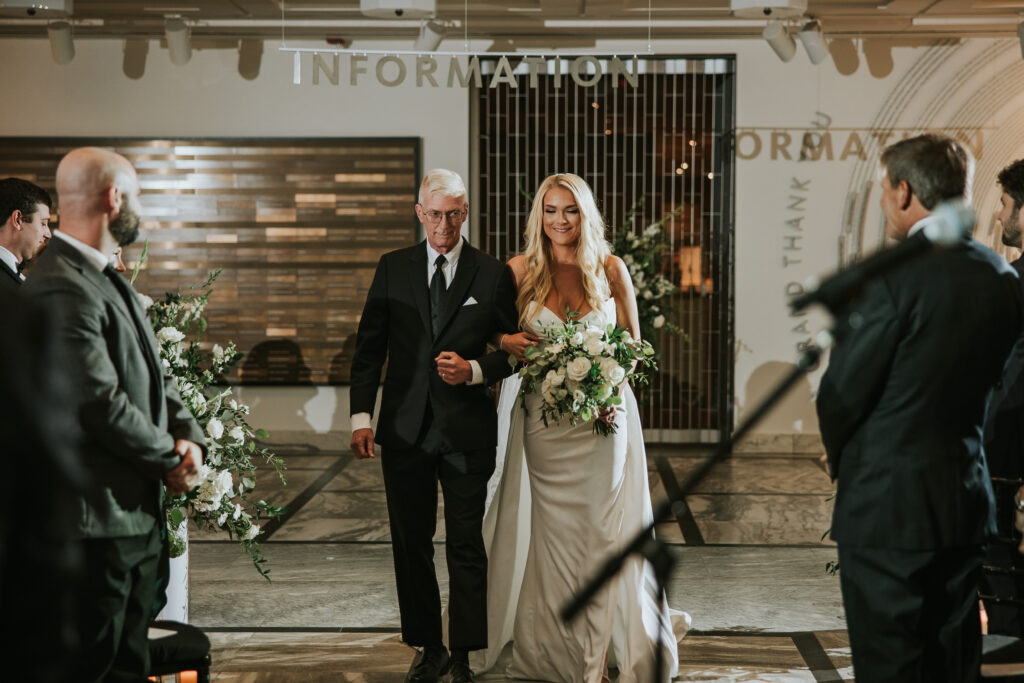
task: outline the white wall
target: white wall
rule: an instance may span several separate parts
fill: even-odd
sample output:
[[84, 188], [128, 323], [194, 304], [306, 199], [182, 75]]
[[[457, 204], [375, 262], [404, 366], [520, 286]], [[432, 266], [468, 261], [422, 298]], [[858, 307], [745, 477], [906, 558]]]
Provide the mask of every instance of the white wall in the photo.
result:
[[[983, 220], [979, 235], [992, 242], [991, 217], [999, 195], [994, 190], [994, 174], [1007, 162], [1024, 155], [1021, 115], [1024, 74], [1016, 41], [971, 40], [957, 46], [895, 49], [892, 75], [873, 79], [863, 62], [855, 75], [841, 76], [830, 61], [815, 68], [801, 50], [792, 63], [782, 64], [762, 41], [665, 41], [655, 45], [662, 54], [737, 54], [737, 128], [759, 135], [764, 147], [756, 158], [738, 159], [736, 170], [736, 307], [735, 400], [739, 416], [795, 358], [798, 344], [828, 322], [819, 311], [803, 319], [789, 316], [786, 293], [809, 277], [835, 268], [843, 254], [879, 246], [881, 232], [873, 183], [877, 149], [867, 128], [905, 129], [958, 126], [983, 127], [976, 197]], [[61, 68], [51, 64], [46, 41], [4, 40], [0, 42], [0, 82], [8, 106], [0, 109], [0, 132], [21, 136], [263, 136], [274, 137], [417, 136], [422, 138], [423, 168], [445, 166], [469, 176], [469, 95], [448, 88], [382, 87], [370, 73], [357, 88], [349, 85], [344, 67], [340, 85], [311, 85], [307, 58], [302, 86], [291, 85], [292, 59], [267, 42], [260, 77], [251, 83], [237, 75], [237, 51], [197, 51], [188, 65], [174, 68], [165, 53], [152, 43], [144, 78], [134, 82], [121, 73], [121, 44], [110, 41], [78, 41], [75, 61]], [[248, 388], [243, 398], [253, 405], [253, 423], [274, 430], [312, 429], [319, 432], [347, 429], [347, 391], [321, 387], [314, 397], [309, 390]], [[798, 141], [802, 131], [830, 119], [834, 160], [798, 161], [799, 143], [789, 146], [793, 159], [771, 158], [771, 133], [788, 132]], [[815, 433], [812, 399], [817, 374], [760, 427], [760, 432]], [[850, 132], [852, 128], [865, 143], [866, 161], [854, 154], [839, 158]], [[608, 42], [601, 47], [628, 54], [645, 46]], [[739, 151], [750, 156], [753, 138], [747, 135]], [[803, 215], [800, 232], [786, 222]]]

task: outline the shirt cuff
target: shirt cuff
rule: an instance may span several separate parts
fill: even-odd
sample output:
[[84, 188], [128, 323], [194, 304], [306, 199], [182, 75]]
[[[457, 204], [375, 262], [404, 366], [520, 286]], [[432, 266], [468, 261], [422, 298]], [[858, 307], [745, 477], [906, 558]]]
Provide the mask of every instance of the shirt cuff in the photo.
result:
[[351, 415], [351, 427], [353, 432], [359, 429], [372, 429], [372, 419], [370, 413], [364, 412]]
[[469, 362], [472, 372], [472, 378], [465, 384], [470, 385], [478, 385], [483, 383], [483, 374], [479, 362], [476, 360], [470, 360]]

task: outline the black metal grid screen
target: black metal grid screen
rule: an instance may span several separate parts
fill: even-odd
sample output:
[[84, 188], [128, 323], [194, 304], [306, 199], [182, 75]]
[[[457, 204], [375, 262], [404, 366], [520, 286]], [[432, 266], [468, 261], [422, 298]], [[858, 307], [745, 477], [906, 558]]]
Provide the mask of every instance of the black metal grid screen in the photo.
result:
[[[675, 322], [688, 333], [688, 340], [664, 333], [654, 341], [661, 354], [661, 370], [639, 394], [648, 438], [659, 442], [714, 441], [731, 428], [733, 316], [733, 201], [734, 61], [733, 57], [642, 58], [636, 62], [636, 88], [623, 76], [604, 75], [591, 87], [582, 87], [569, 78], [539, 75], [533, 89], [526, 68], [516, 72], [516, 87], [506, 84], [476, 89], [471, 96], [478, 149], [474, 150], [475, 220], [481, 245], [490, 253], [505, 260], [520, 250], [532, 193], [547, 174], [572, 171], [589, 181], [609, 227], [609, 239], [625, 225], [632, 208], [638, 206], [632, 229], [639, 231], [681, 206], [679, 213], [665, 224], [672, 243], [666, 274], [683, 289], [674, 298]], [[493, 71], [494, 62], [486, 62], [482, 71]]]

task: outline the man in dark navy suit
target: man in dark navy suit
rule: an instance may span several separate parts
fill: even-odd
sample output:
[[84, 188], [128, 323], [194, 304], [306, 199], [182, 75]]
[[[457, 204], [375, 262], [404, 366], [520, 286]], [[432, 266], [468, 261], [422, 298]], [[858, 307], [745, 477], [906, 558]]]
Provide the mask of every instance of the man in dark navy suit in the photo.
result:
[[[991, 476], [1003, 480], [1020, 480], [1024, 475], [1024, 351], [1024, 337], [1018, 340], [993, 397], [985, 427], [985, 452]], [[1001, 189], [1000, 208], [996, 218], [1001, 228], [1001, 240], [1005, 246], [1020, 250], [1022, 246], [1022, 224], [1024, 208], [1024, 160], [1018, 160], [1004, 168], [996, 178]], [[1003, 540], [1013, 538], [1014, 501], [1010, 485], [995, 486], [998, 534], [1000, 540], [991, 543], [987, 550], [986, 565], [1024, 570], [1024, 558], [1016, 547]], [[1024, 636], [1024, 625], [1020, 619], [1019, 608], [1011, 604], [1000, 604], [993, 600], [985, 600], [989, 633]], [[1024, 594], [1024, 581], [1021, 577], [1003, 573], [988, 573], [983, 579], [983, 593], [1001, 598], [1020, 599]], [[1009, 264], [1024, 278], [1024, 256]]]
[[49, 225], [52, 202], [48, 192], [30, 182], [19, 178], [7, 178], [0, 181], [0, 232], [0, 288], [11, 291], [19, 288], [24, 278], [20, 272], [26, 261], [35, 257], [51, 237]]
[[[856, 679], [860, 681], [973, 681], [979, 677], [981, 645], [977, 592], [985, 539], [994, 531], [993, 496], [982, 446], [982, 429], [989, 399], [1022, 326], [1022, 289], [1016, 273], [1003, 259], [966, 236], [957, 245], [931, 252], [877, 279], [837, 322], [848, 329], [833, 351], [817, 399], [820, 426], [833, 477], [839, 479], [831, 536], [838, 544], [842, 590]], [[937, 219], [931, 212], [940, 202], [966, 197], [974, 163], [960, 144], [944, 136], [925, 135], [897, 142], [882, 153], [881, 204], [889, 237], [902, 241]]]
[[[487, 561], [481, 532], [487, 482], [495, 467], [497, 417], [489, 385], [511, 373], [506, 352], [488, 352], [487, 344], [496, 334], [516, 331], [515, 283], [507, 266], [471, 246], [460, 234], [468, 212], [465, 187], [458, 174], [440, 169], [428, 172], [421, 185], [416, 213], [426, 232], [425, 242], [386, 254], [380, 259], [360, 320], [351, 372], [352, 449], [358, 458], [374, 457], [374, 443], [380, 441], [404, 642], [420, 648], [406, 681], [435, 681], [451, 667], [453, 682], [473, 681], [467, 652], [487, 647], [486, 600]], [[444, 496], [446, 548], [450, 582], [449, 615], [450, 657], [442, 642], [441, 603], [434, 565], [432, 540], [436, 525], [438, 480]], [[388, 363], [376, 435], [370, 425], [384, 361]]]

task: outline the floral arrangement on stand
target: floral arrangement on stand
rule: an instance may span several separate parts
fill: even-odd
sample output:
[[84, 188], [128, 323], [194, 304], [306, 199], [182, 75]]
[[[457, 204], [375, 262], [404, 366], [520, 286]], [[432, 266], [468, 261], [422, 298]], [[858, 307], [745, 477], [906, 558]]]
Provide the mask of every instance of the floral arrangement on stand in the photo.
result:
[[668, 297], [679, 289], [663, 273], [665, 255], [669, 248], [669, 239], [664, 227], [667, 222], [683, 211], [684, 207], [680, 206], [647, 227], [638, 236], [633, 229], [637, 211], [643, 203], [643, 198], [631, 208], [627, 220], [612, 242], [612, 252], [623, 260], [631, 275], [636, 293], [641, 333], [644, 339], [654, 339], [657, 330], [664, 330], [687, 339], [685, 331], [669, 321], [673, 311]]
[[604, 329], [578, 321], [579, 314], [566, 311], [567, 322], [545, 326], [540, 347], [527, 347], [525, 354], [527, 360], [517, 373], [522, 380], [520, 400], [524, 408], [526, 395], [539, 391], [543, 400], [541, 409], [544, 425], [567, 418], [571, 425], [593, 421], [594, 432], [606, 436], [615, 432], [615, 426], [598, 419], [601, 409], [621, 404], [622, 400], [615, 389], [624, 382], [644, 383], [648, 377], [639, 368], [656, 368], [653, 346], [645, 340], [634, 340], [624, 328], [609, 325]]
[[[231, 386], [218, 386], [218, 382], [235, 367], [242, 357], [232, 341], [226, 348], [214, 344], [211, 351], [201, 350], [200, 339], [208, 326], [203, 316], [214, 282], [220, 273], [219, 268], [203, 283], [194, 287], [186, 294], [168, 292], [160, 302], [140, 294], [159, 342], [161, 362], [175, 381], [184, 403], [207, 434], [208, 453], [191, 490], [180, 496], [164, 496], [171, 558], [178, 557], [186, 551], [187, 520], [191, 519], [197, 527], [223, 531], [238, 541], [251, 558], [256, 570], [269, 581], [269, 570], [263, 566], [266, 561], [257, 540], [263, 519], [280, 517], [285, 510], [253, 495], [258, 460], [273, 467], [284, 484], [284, 459], [255, 444], [255, 439], [267, 438], [265, 430], [253, 428], [246, 419], [250, 408], [234, 400]], [[138, 273], [138, 264], [131, 278], [133, 283]], [[139, 264], [145, 260], [145, 247]]]

